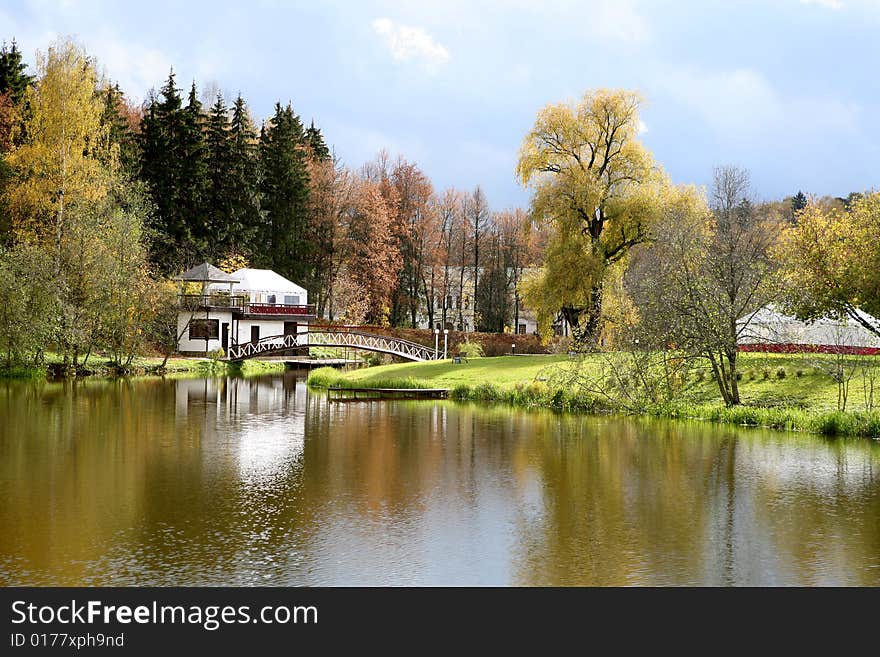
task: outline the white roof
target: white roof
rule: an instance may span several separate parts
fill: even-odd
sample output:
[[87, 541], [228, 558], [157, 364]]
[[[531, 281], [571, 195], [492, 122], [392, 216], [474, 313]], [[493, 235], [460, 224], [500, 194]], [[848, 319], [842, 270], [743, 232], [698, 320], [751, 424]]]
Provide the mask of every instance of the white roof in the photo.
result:
[[241, 281], [233, 286], [234, 290], [263, 292], [288, 293], [303, 295], [308, 294], [305, 289], [271, 270], [244, 268], [230, 274]]

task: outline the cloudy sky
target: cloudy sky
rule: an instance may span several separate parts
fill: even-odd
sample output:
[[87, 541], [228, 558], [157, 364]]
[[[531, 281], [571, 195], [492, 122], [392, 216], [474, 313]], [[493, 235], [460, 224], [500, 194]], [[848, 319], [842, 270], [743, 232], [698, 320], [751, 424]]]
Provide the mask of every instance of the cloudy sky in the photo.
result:
[[838, 195], [880, 186], [880, 89], [877, 70], [880, 54], [880, 0], [551, 0], [366, 2], [269, 0], [190, 2], [156, 0], [134, 3], [105, 0], [4, 0], [0, 5], [0, 38], [16, 37], [29, 59], [58, 35], [74, 35], [129, 95], [143, 99], [151, 87], [159, 87], [173, 64], [180, 84], [214, 85], [228, 94], [243, 93], [257, 118], [269, 116], [275, 100], [290, 101], [305, 121], [314, 119], [345, 163], [357, 167], [383, 147], [419, 163], [439, 188], [483, 186], [495, 208], [527, 204], [528, 197], [512, 174], [520, 142], [542, 104], [579, 97], [588, 87], [638, 88], [645, 97], [643, 139], [675, 181], [706, 184], [714, 165], [731, 163], [750, 168], [758, 195], [770, 199], [797, 192]]

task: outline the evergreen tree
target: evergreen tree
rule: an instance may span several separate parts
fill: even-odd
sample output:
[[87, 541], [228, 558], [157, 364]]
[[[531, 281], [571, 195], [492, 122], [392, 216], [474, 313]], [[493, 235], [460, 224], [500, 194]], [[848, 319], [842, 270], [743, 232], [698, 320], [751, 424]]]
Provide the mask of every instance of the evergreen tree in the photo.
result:
[[233, 106], [230, 128], [229, 155], [229, 165], [226, 178], [229, 203], [229, 215], [227, 221], [226, 252], [246, 255], [253, 259], [252, 243], [261, 223], [257, 137], [244, 100], [239, 94]]
[[14, 39], [10, 48], [4, 43], [0, 51], [0, 94], [10, 92], [13, 103], [18, 104], [23, 99], [26, 88], [33, 82], [33, 77], [26, 74], [27, 66], [22, 60], [22, 56]]
[[808, 200], [806, 196], [802, 191], [798, 191], [798, 193], [792, 198], [791, 203], [791, 209], [792, 221], [796, 218], [797, 213], [806, 208], [808, 203]]
[[132, 178], [136, 177], [140, 160], [140, 147], [136, 132], [138, 118], [134, 111], [128, 104], [118, 84], [108, 86], [99, 93], [103, 98], [103, 111], [101, 119], [102, 125], [106, 127], [109, 143], [118, 147], [119, 162], [124, 174]]
[[230, 218], [230, 198], [232, 191], [228, 175], [231, 168], [231, 143], [228, 110], [223, 100], [222, 95], [218, 93], [216, 100], [209, 112], [206, 122], [205, 137], [207, 185], [204, 207], [207, 225], [212, 239], [207, 253], [212, 260], [226, 255]]
[[262, 178], [261, 182], [262, 206], [265, 216], [260, 237], [260, 250], [255, 259], [270, 268], [295, 281], [306, 284], [307, 263], [309, 258], [308, 213], [309, 184], [303, 128], [299, 117], [295, 115], [290, 105], [283, 107], [278, 103], [275, 107], [275, 115], [262, 130], [260, 147]]
[[311, 150], [313, 157], [320, 161], [326, 161], [330, 159], [331, 153], [324, 140], [321, 131], [315, 125], [313, 120], [305, 134], [305, 141]]
[[182, 159], [183, 112], [181, 99], [172, 70], [167, 81], [160, 90], [161, 99], [152, 94], [148, 101], [142, 125], [141, 140], [141, 177], [148, 185], [156, 209], [153, 228], [154, 233], [151, 257], [162, 273], [174, 273], [185, 265], [194, 264], [196, 254], [184, 252], [192, 243], [191, 232], [180, 205], [183, 176]]
[[179, 203], [183, 221], [189, 226], [192, 237], [191, 249], [198, 261], [207, 257], [214, 239], [204, 206], [207, 199], [208, 181], [208, 170], [205, 137], [205, 118], [202, 105], [198, 98], [195, 82], [192, 82], [187, 104], [182, 113], [181, 154], [181, 183]]

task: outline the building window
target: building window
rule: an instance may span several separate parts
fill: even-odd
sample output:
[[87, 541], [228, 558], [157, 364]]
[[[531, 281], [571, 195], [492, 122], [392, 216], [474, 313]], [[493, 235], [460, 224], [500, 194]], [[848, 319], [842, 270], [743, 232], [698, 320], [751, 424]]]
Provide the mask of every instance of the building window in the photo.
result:
[[219, 339], [219, 319], [192, 319], [189, 326], [189, 340], [200, 339]]
[[297, 295], [284, 295], [284, 305], [300, 305], [300, 297]]
[[527, 327], [525, 323], [519, 323], [517, 333], [521, 335], [525, 335], [526, 333]]
[[276, 295], [272, 294], [267, 296], [267, 303], [271, 304], [275, 304], [276, 302]]

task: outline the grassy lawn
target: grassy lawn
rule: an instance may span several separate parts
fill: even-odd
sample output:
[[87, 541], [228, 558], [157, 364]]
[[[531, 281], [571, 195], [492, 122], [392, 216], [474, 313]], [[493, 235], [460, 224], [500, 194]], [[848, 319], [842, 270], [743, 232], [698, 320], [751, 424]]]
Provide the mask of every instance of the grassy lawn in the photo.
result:
[[[834, 356], [742, 353], [739, 363], [741, 376], [739, 383], [743, 406], [726, 409], [707, 366], [692, 372], [678, 399], [671, 403], [645, 408], [647, 413], [671, 417], [687, 417], [739, 424], [756, 425], [837, 435], [880, 436], [880, 411], [866, 412], [865, 382], [859, 370], [851, 379], [846, 413], [837, 412], [838, 385], [828, 372], [834, 361]], [[313, 370], [308, 383], [320, 387], [338, 385], [354, 387], [442, 387], [451, 389], [453, 398], [555, 408], [562, 410], [594, 412], [614, 412], [613, 402], [567, 389], [555, 382], [553, 374], [567, 368], [578, 367], [599, 372], [603, 355], [590, 355], [581, 361], [562, 356], [509, 356], [471, 359], [468, 363], [455, 364], [451, 361], [394, 364], [344, 372], [330, 368]], [[880, 357], [853, 357], [853, 363], [874, 366], [878, 378], [876, 395], [880, 398]]]

